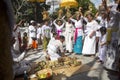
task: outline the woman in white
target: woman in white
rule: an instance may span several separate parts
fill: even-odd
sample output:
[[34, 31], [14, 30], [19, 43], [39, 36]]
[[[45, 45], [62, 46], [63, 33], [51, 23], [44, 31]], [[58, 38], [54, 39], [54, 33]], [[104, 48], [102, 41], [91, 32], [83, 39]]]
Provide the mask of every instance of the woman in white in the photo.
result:
[[32, 21], [30, 22], [31, 24], [28, 29], [29, 31], [29, 40], [28, 44], [31, 49], [32, 47], [32, 40], [33, 42], [32, 38], [36, 38], [36, 27], [35, 29], [36, 24], [35, 21]]
[[73, 45], [73, 41], [72, 38], [73, 40], [74, 27], [69, 18], [65, 25], [65, 33], [66, 37], [65, 35], [66, 47], [66, 51], [70, 52], [71, 54], [73, 47], [72, 43]]
[[75, 28], [74, 41], [74, 53], [81, 54], [82, 52], [82, 42], [83, 30], [83, 26], [82, 19], [81, 15], [77, 15], [76, 18], [76, 19], [71, 18], [70, 20], [75, 23]]
[[23, 24], [24, 20], [22, 20], [17, 24], [15, 25], [13, 30], [14, 32], [13, 33], [15, 37], [15, 41], [16, 40], [14, 44], [14, 49], [19, 52], [21, 47], [21, 46], [19, 38], [21, 38], [20, 28], [19, 27]]
[[62, 34], [62, 30], [65, 24], [64, 22], [63, 24], [61, 19], [58, 20], [54, 20], [53, 24], [55, 25], [57, 31], [58, 37]]
[[98, 24], [94, 19], [93, 21], [93, 16], [90, 12], [87, 16], [88, 22], [86, 25], [85, 36], [85, 38], [82, 52], [84, 56], [85, 55], [95, 55], [96, 41], [96, 32], [98, 29]]

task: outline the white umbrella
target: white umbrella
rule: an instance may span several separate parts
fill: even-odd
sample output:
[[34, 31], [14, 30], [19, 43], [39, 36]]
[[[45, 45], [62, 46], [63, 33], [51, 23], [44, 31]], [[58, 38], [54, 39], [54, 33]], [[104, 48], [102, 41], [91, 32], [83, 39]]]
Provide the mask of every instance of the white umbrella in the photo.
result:
[[46, 0], [46, 4], [49, 5], [58, 5], [59, 4], [61, 0]]
[[62, 0], [46, 0], [46, 4], [52, 6], [53, 10], [54, 13], [54, 6], [59, 5], [61, 1]]

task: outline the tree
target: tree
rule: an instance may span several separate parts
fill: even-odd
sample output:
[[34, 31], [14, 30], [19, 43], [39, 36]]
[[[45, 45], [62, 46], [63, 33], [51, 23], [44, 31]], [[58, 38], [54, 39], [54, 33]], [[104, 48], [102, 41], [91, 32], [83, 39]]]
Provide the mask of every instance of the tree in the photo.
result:
[[17, 19], [25, 14], [22, 12], [21, 13], [21, 9], [24, 8], [22, 7], [27, 5], [27, 1], [25, 0], [11, 0], [12, 2], [13, 7], [15, 16], [16, 20]]
[[13, 7], [16, 20], [16, 22], [18, 22], [22, 19], [26, 19], [26, 21], [35, 20], [38, 22], [42, 22], [42, 15], [41, 13], [45, 7], [46, 11], [47, 10], [51, 7], [49, 6], [44, 3], [34, 2], [36, 3], [31, 2], [26, 1], [28, 0], [11, 0], [12, 2]]
[[78, 0], [76, 1], [80, 4], [78, 6], [83, 8], [82, 11], [84, 15], [85, 13], [85, 12], [89, 10], [89, 6], [91, 6], [93, 14], [94, 13], [95, 14], [97, 10], [94, 5], [90, 0]]

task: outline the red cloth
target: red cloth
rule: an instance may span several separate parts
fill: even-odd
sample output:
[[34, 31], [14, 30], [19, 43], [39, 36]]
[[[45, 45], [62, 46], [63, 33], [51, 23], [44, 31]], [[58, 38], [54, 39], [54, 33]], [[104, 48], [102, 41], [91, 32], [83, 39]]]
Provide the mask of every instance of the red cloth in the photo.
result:
[[82, 27], [78, 27], [80, 28], [75, 28], [75, 35], [74, 40], [76, 43], [76, 41], [78, 34], [78, 29], [82, 29]]

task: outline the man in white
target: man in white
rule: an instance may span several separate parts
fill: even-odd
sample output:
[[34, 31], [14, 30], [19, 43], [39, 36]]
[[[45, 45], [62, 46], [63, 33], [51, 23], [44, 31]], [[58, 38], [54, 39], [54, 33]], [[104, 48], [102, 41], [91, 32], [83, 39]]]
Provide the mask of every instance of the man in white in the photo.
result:
[[55, 40], [51, 41], [47, 49], [48, 51], [48, 55], [50, 58], [50, 60], [55, 61], [53, 60], [58, 60], [58, 58], [61, 58], [59, 57], [64, 56], [63, 51], [64, 53], [63, 47], [63, 43], [65, 39], [65, 37], [64, 36], [60, 36], [60, 40]]
[[49, 22], [47, 21], [45, 21], [44, 25], [42, 27], [42, 31], [43, 43], [43, 48], [45, 52], [47, 48], [47, 46], [51, 37], [51, 28], [49, 26]]
[[31, 20], [33, 21], [30, 22], [31, 24], [28, 29], [29, 31], [29, 40], [28, 44], [31, 49], [32, 46], [32, 38], [36, 38], [36, 27], [35, 29], [36, 24], [35, 21]]

